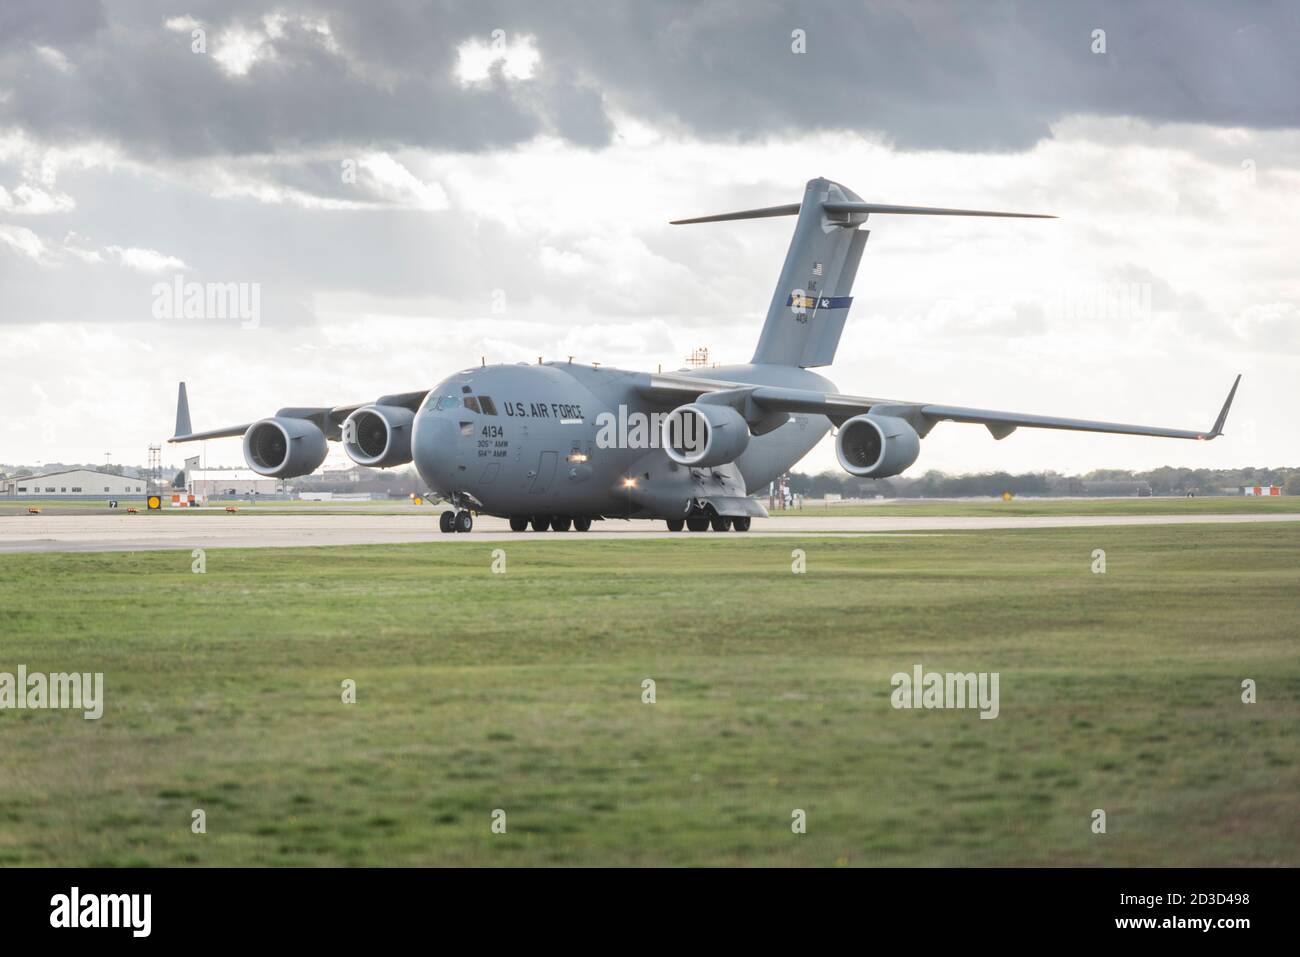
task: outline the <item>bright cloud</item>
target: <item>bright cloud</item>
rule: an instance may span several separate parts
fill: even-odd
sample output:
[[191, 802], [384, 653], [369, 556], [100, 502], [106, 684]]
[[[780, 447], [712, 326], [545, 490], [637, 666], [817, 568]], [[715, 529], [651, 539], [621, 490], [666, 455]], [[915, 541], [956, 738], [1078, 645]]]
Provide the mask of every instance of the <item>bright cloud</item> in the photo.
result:
[[493, 30], [491, 38], [486, 41], [476, 37], [466, 40], [457, 47], [454, 75], [459, 83], [466, 85], [488, 82], [493, 68], [499, 64], [503, 77], [513, 80], [528, 80], [534, 76], [541, 59], [535, 40], [531, 35], [511, 39], [504, 30]]

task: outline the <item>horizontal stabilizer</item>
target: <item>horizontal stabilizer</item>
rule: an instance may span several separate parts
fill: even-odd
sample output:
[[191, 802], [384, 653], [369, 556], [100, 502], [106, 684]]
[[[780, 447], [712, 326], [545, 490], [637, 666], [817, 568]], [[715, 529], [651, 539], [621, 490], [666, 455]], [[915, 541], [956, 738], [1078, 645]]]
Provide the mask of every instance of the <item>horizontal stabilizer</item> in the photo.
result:
[[738, 220], [775, 217], [779, 216], [798, 215], [802, 204], [795, 203], [785, 205], [754, 209], [722, 214], [679, 220], [669, 222], [673, 225], [692, 224]]
[[796, 215], [797, 219], [789, 247], [752, 361], [759, 365], [781, 365], [809, 368], [828, 365], [833, 361], [852, 302], [852, 287], [870, 231], [863, 228], [871, 214], [1055, 219], [1045, 214], [870, 203], [843, 185], [818, 177], [807, 182], [802, 202], [675, 220], [670, 225], [700, 224]]
[[[853, 215], [865, 216], [870, 214], [955, 216], [1056, 219], [1055, 215], [917, 206], [881, 204], [874, 203], [841, 201], [828, 201], [820, 204], [823, 211], [834, 216]], [[670, 221], [671, 225], [695, 224], [798, 215], [801, 209], [801, 204], [783, 205]]]
[[860, 202], [826, 202], [821, 205], [826, 212], [834, 214], [890, 214], [1022, 218], [1058, 218], [1053, 215], [994, 211], [974, 210], [916, 206], [890, 205]]

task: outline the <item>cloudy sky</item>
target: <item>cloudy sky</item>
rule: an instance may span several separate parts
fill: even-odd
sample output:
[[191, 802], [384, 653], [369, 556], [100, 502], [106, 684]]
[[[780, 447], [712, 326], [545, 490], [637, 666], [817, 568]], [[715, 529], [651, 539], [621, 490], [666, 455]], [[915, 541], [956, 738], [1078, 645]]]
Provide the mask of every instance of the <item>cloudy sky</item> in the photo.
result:
[[[926, 441], [914, 472], [1300, 464], [1300, 242], [1300, 8], [1293, 3], [1022, 3], [540, 2], [63, 2], [4, 0], [0, 15], [0, 462], [137, 461], [171, 430], [177, 379], [188, 381], [196, 429], [251, 420], [284, 405], [336, 404], [425, 387], [468, 364], [567, 357], [635, 368], [678, 368], [697, 345], [721, 363], [748, 361], [789, 239], [790, 219], [672, 228], [670, 218], [797, 201], [814, 175], [841, 181], [869, 201], [1058, 213], [1056, 222], [874, 217], [847, 330], [829, 376], [844, 392], [1193, 428], [1208, 427], [1235, 373], [1246, 374], [1225, 438], [1212, 444], [1022, 431], [999, 443], [977, 426], [940, 425]], [[159, 288], [176, 280], [257, 288], [259, 319], [166, 317]], [[206, 443], [209, 464], [240, 464], [238, 440]], [[831, 467], [834, 452], [824, 443], [802, 467]]]

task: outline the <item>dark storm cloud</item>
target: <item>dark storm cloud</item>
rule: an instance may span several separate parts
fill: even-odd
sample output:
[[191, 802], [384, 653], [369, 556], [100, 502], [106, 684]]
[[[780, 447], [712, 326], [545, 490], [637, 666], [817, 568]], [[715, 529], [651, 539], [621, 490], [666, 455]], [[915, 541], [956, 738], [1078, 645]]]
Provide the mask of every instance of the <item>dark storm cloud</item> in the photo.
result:
[[46, 0], [42, 2], [29, 2], [23, 0], [0, 4], [0, 53], [23, 49], [32, 45], [48, 45], [57, 48], [80, 42], [91, 36], [104, 26], [104, 10], [97, 2], [67, 2], [63, 0]]
[[[61, 4], [41, 0], [5, 0], [0, 24], [0, 125], [15, 125], [52, 140], [107, 139], [138, 155], [237, 155], [343, 143], [471, 151], [519, 143], [547, 130], [579, 145], [599, 147], [611, 137], [610, 110], [623, 109], [650, 123], [677, 125], [705, 139], [755, 138], [827, 129], [877, 131], [903, 147], [967, 150], [1022, 150], [1050, 134], [1050, 124], [1071, 113], [1128, 114], [1155, 122], [1183, 121], [1262, 128], [1298, 127], [1300, 9], [1293, 4], [1129, 3], [866, 4], [749, 2], [447, 3], [244, 2]], [[214, 57], [191, 53], [189, 34], [164, 28], [168, 17], [191, 16], [208, 26], [210, 54], [231, 25], [254, 27], [271, 11], [327, 20], [337, 51], [312, 26], [291, 16], [267, 57], [242, 77], [226, 74]], [[487, 42], [493, 29], [535, 37], [542, 65], [533, 78], [513, 81], [497, 71], [483, 84], [463, 88], [452, 75], [458, 45], [472, 37]], [[65, 54], [72, 68], [61, 70], [35, 47], [51, 46]], [[806, 31], [807, 53], [790, 52], [794, 29]], [[1106, 53], [1091, 52], [1094, 29], [1106, 30]]]
[[[538, 17], [534, 25], [543, 55], [581, 64], [616, 101], [647, 117], [674, 117], [703, 137], [797, 135], [811, 129], [876, 130], [905, 147], [968, 150], [1024, 149], [1049, 134], [1049, 124], [1070, 113], [1127, 114], [1158, 122], [1185, 121], [1254, 127], [1300, 126], [1300, 105], [1295, 94], [1300, 73], [1293, 51], [1300, 34], [1300, 8], [1286, 4], [1024, 2], [1014, 3], [783, 4], [733, 2], [665, 7], [660, 4], [606, 4], [588, 9], [580, 25]], [[791, 53], [791, 32], [805, 30], [807, 53]], [[1093, 30], [1105, 30], [1106, 53], [1093, 53]]]

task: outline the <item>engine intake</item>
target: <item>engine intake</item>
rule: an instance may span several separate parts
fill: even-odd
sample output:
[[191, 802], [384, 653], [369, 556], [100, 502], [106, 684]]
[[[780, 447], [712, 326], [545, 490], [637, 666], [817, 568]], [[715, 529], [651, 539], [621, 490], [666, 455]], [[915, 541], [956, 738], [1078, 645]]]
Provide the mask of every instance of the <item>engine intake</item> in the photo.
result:
[[868, 413], [851, 418], [840, 427], [836, 441], [837, 456], [842, 467], [851, 474], [860, 477], [881, 478], [897, 475], [912, 465], [920, 453], [920, 440], [918, 434], [905, 420], [890, 416], [875, 416]]
[[260, 474], [271, 477], [288, 478], [309, 474], [321, 465], [327, 454], [327, 441], [323, 432], [309, 420], [278, 416], [257, 421], [245, 433], [243, 439], [244, 457], [249, 467]]
[[692, 403], [677, 408], [664, 417], [661, 428], [661, 443], [668, 457], [679, 465], [699, 467], [716, 466], [732, 462], [744, 452], [750, 439], [749, 426], [742, 415], [729, 406], [700, 403]]
[[395, 406], [371, 405], [355, 410], [344, 422], [342, 428], [343, 446], [348, 456], [359, 465], [384, 468], [406, 464], [412, 461], [411, 443], [414, 414], [409, 409]]

